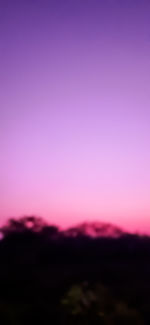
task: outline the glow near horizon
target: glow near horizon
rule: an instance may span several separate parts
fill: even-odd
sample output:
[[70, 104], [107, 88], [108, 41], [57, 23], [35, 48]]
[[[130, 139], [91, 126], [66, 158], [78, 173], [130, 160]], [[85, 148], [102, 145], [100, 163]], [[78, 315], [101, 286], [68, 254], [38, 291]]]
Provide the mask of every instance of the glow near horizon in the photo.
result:
[[0, 99], [1, 103], [0, 130], [2, 159], [0, 165], [0, 176], [2, 183], [0, 190], [0, 217], [2, 222], [8, 217], [29, 214], [40, 215], [58, 224], [67, 225], [74, 224], [86, 219], [108, 221], [122, 226], [127, 229], [150, 232], [150, 152], [149, 148], [150, 136], [150, 26], [149, 18], [150, 4], [146, 1], [128, 1], [124, 2], [114, 1], [83, 0], [77, 1], [65, 0], [67, 1], [28, 1], [24, 2], [14, 1], [3, 2], [1, 6], [1, 25], [0, 36], [2, 40], [1, 63], [1, 75], [0, 79], [2, 91]]

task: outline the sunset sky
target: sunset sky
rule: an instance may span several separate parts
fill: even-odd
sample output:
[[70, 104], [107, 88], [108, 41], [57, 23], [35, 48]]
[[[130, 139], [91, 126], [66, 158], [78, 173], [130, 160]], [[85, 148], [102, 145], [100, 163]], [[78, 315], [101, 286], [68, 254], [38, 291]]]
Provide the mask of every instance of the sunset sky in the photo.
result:
[[111, 222], [131, 231], [150, 232], [150, 0], [0, 0], [0, 151], [0, 219], [3, 223], [8, 217], [34, 214], [45, 218], [64, 227], [85, 220], [97, 220]]

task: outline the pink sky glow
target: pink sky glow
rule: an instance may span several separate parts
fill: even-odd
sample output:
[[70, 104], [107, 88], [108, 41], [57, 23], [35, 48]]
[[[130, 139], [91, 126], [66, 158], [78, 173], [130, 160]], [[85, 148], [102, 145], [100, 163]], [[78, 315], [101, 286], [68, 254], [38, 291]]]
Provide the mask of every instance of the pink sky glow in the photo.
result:
[[4, 222], [9, 216], [38, 215], [64, 227], [85, 220], [98, 220], [114, 223], [128, 230], [150, 233], [150, 19], [150, 2], [146, 0], [128, 0], [124, 1], [114, 0], [62, 0], [12, 1], [0, 1], [0, 38], [1, 42], [0, 61], [0, 83], [1, 87], [0, 100], [0, 145], [1, 149], [0, 170], [0, 221]]

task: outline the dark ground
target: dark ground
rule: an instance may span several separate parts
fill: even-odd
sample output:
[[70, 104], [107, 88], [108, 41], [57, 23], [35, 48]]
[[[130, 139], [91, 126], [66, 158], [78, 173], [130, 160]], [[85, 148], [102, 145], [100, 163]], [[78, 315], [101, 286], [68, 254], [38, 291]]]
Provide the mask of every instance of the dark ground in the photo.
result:
[[18, 221], [12, 220], [4, 227], [0, 230], [3, 238], [0, 242], [0, 324], [14, 324], [18, 325], [29, 324], [68, 324], [150, 324], [150, 238], [145, 236], [141, 237], [124, 233], [116, 233], [114, 227], [114, 236], [108, 237], [106, 232], [104, 236], [91, 238], [85, 233], [79, 231], [74, 238], [72, 232], [61, 232], [56, 227], [46, 225], [42, 220], [34, 218], [25, 218]]

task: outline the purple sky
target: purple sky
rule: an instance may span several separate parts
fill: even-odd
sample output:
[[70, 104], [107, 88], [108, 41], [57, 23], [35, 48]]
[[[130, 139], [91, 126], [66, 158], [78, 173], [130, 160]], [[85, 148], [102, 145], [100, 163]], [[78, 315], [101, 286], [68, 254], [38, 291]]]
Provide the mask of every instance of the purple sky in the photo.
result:
[[0, 161], [0, 218], [2, 222], [8, 217], [29, 214], [40, 215], [58, 224], [69, 225], [86, 219], [108, 221], [120, 225], [129, 230], [150, 232], [150, 0], [17, 0], [0, 0], [0, 146], [1, 150]]

